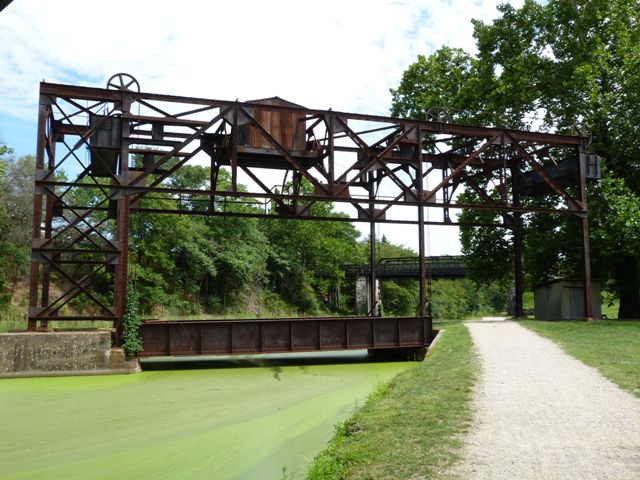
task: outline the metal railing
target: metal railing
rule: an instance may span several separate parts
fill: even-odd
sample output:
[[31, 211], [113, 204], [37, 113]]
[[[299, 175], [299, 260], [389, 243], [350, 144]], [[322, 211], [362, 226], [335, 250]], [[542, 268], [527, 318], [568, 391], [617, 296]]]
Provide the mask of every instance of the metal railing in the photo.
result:
[[[467, 272], [467, 267], [463, 256], [433, 256], [429, 257], [425, 257], [425, 268], [426, 276], [432, 278], [461, 278], [466, 276]], [[419, 278], [419, 257], [396, 257], [381, 259], [376, 265], [376, 276], [379, 278]], [[366, 276], [370, 274], [370, 266], [366, 264], [349, 264], [341, 266], [347, 277]]]

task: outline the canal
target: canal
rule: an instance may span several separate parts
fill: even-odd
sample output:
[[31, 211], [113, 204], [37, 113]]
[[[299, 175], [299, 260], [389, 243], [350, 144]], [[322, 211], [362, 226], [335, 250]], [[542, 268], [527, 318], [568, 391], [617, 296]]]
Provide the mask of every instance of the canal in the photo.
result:
[[205, 479], [303, 479], [310, 462], [332, 436], [334, 424], [346, 418], [378, 386], [416, 363], [410, 362], [370, 362], [364, 352], [334, 352], [325, 354], [203, 359], [151, 359], [143, 362], [144, 373], [134, 375], [0, 380], [0, 478], [50, 479], [127, 478], [143, 479], [174, 478]]

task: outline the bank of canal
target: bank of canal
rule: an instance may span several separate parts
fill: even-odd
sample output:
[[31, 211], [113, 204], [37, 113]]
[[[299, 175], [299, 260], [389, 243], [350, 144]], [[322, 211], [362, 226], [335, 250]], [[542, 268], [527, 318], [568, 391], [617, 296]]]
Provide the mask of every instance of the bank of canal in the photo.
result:
[[288, 479], [305, 478], [307, 466], [331, 437], [334, 424], [344, 419], [380, 384], [415, 364], [411, 362], [367, 362], [364, 353], [345, 352], [325, 355], [315, 360], [302, 356], [293, 358], [271, 357], [267, 360], [219, 359], [195, 363], [196, 369], [174, 370], [176, 365], [149, 364], [142, 374], [123, 376], [79, 377], [0, 380], [0, 478], [57, 479], [119, 478], [154, 479], [161, 478], [280, 479], [285, 466]]

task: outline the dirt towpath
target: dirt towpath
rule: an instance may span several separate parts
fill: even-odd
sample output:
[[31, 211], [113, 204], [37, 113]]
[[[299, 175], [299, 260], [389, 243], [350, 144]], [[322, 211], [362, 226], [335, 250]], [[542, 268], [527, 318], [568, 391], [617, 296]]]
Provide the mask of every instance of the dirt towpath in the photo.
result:
[[595, 370], [568, 355], [552, 342], [512, 322], [471, 322], [467, 324], [481, 360], [481, 373], [475, 392], [476, 423], [466, 441], [463, 460], [451, 472], [460, 479], [536, 479], [575, 479], [579, 480], [604, 479], [640, 479], [640, 400], [622, 390]]

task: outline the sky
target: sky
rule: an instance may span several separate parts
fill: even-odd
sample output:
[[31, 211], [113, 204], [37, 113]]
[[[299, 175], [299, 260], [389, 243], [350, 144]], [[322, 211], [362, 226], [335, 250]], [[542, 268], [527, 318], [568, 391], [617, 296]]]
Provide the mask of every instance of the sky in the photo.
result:
[[[14, 148], [17, 155], [35, 153], [35, 145], [39, 81], [103, 87], [112, 74], [125, 71], [137, 78], [143, 91], [227, 100], [247, 100], [278, 96], [309, 108], [384, 115], [389, 113], [391, 102], [390, 88], [398, 87], [403, 71], [421, 55], [429, 55], [443, 45], [475, 51], [471, 19], [490, 21], [497, 16], [498, 0], [251, 0], [215, 1], [113, 0], [106, 2], [75, 0], [14, 0], [0, 15], [0, 142]], [[429, 227], [429, 255], [460, 254], [457, 227]], [[393, 242], [417, 248], [417, 234], [414, 228], [383, 224], [377, 231]], [[508, 2], [518, 6], [523, 1]]]

